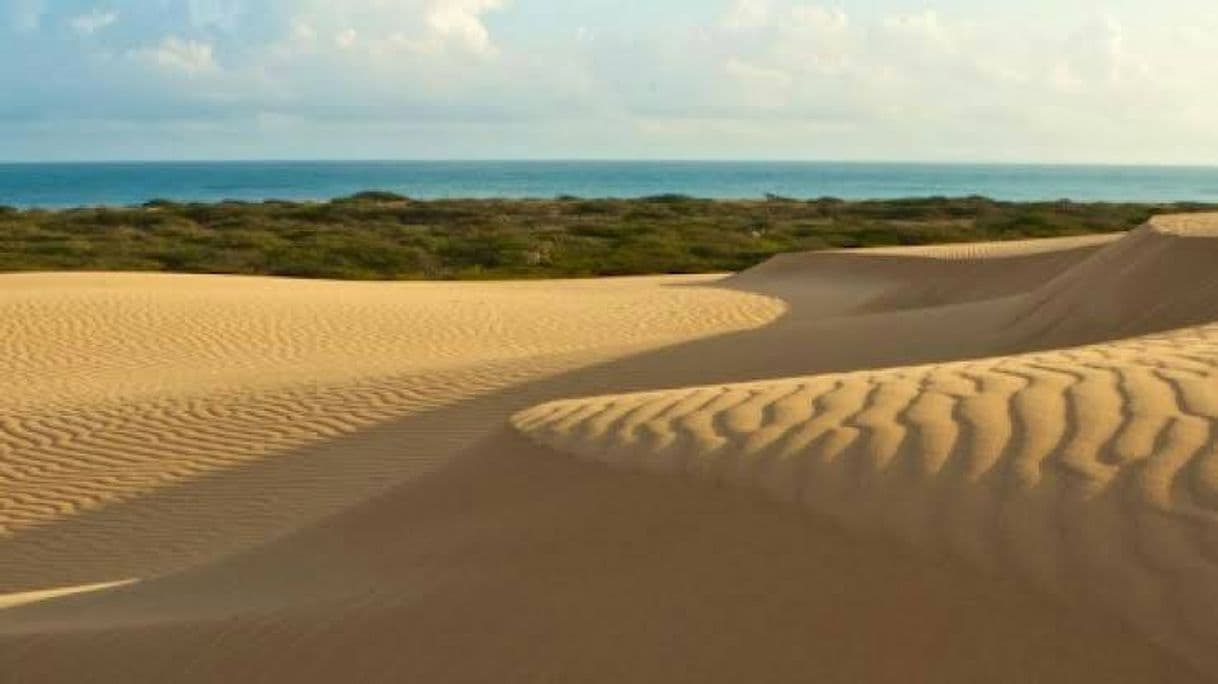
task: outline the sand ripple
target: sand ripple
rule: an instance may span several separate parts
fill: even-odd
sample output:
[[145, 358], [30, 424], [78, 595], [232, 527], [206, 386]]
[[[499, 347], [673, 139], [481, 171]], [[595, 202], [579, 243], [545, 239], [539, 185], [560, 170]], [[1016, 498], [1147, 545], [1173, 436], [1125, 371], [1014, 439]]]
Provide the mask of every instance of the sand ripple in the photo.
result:
[[[780, 499], [802, 503], [853, 528], [888, 532], [929, 551], [949, 551], [995, 573], [1017, 573], [1057, 592], [1102, 602], [1214, 673], [1218, 668], [1212, 647], [1218, 637], [1218, 325], [1204, 325], [1103, 344], [978, 360], [551, 402], [515, 415], [513, 425], [546, 446], [616, 466], [673, 473], [763, 490]], [[1127, 330], [1168, 327], [1181, 322], [1218, 318], [1211, 291], [1218, 246], [1198, 227], [1217, 224], [1192, 221], [1151, 225], [1098, 252], [1027, 296], [1008, 328], [1033, 338], [1076, 336], [1110, 337]], [[1168, 302], [1167, 287], [1180, 294]], [[1159, 306], [1138, 307], [1150, 298]]]
[[[782, 304], [769, 298], [702, 287], [715, 277], [633, 278], [605, 281], [484, 284], [365, 284], [200, 276], [51, 274], [0, 276], [0, 549], [0, 592], [167, 571], [297, 526], [386, 489], [441, 462], [485, 425], [411, 441], [410, 449], [381, 448], [321, 459], [315, 448], [343, 435], [598, 361], [704, 335], [761, 325], [782, 313]], [[205, 482], [232, 470], [246, 477], [201, 497], [163, 497], [184, 482]], [[164, 519], [189, 520], [190, 535]], [[268, 460], [282, 467], [251, 469]]]
[[[738, 275], [526, 283], [336, 283], [200, 276], [57, 274], [0, 276], [0, 680], [35, 681], [854, 681], [1190, 681], [1218, 670], [1218, 325], [1218, 216], [1158, 219], [1128, 235], [984, 245], [787, 255]], [[721, 487], [619, 473], [557, 457], [554, 450], [625, 470], [679, 474]], [[772, 505], [752, 490], [811, 509]]]

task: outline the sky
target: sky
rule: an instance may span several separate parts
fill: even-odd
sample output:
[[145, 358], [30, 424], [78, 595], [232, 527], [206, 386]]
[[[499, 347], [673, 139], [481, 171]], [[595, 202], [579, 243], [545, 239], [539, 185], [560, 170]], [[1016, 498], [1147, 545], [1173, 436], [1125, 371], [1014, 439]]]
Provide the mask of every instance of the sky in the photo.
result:
[[831, 3], [796, 0], [226, 0], [0, 0], [0, 160], [383, 159], [736, 159], [1218, 164], [1218, 4], [1212, 0], [928, 0], [856, 0]]

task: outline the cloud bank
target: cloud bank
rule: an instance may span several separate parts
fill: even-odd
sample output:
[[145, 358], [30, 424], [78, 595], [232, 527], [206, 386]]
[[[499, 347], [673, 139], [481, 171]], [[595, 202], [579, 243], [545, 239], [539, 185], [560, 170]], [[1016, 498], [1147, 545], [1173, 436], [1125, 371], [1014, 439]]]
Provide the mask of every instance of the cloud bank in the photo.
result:
[[901, 0], [832, 4], [786, 0], [676, 1], [648, 9], [590, 0], [265, 0], [129, 0], [125, 2], [8, 0], [0, 16], [0, 159], [97, 158], [611, 157], [1010, 160], [1206, 163], [1218, 154], [1218, 54], [1218, 10], [1199, 0], [1164, 0], [1154, 5], [1119, 1], [1106, 8], [1063, 8], [1047, 0], [912, 5]]

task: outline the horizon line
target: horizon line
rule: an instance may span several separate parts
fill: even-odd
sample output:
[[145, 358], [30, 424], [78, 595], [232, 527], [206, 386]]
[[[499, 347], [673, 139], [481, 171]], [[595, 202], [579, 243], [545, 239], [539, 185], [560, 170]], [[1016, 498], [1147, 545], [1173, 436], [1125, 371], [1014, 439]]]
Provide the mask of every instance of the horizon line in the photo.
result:
[[842, 165], [939, 166], [1041, 167], [1084, 168], [1147, 168], [1218, 169], [1217, 163], [1125, 162], [967, 160], [894, 160], [719, 158], [611, 158], [583, 157], [493, 158], [282, 158], [268, 157], [264, 158], [112, 159], [94, 159], [0, 160], [0, 166], [102, 165], [237, 164], [465, 164], [491, 163], [512, 164], [580, 163], [599, 164], [741, 164]]

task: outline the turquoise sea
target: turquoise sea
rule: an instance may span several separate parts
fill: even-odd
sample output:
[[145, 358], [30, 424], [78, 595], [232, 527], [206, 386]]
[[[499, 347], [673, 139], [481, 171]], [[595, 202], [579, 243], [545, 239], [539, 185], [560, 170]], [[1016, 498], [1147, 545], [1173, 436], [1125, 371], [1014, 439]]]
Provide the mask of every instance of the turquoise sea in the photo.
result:
[[96, 205], [132, 205], [155, 199], [194, 201], [290, 199], [328, 199], [370, 189], [387, 190], [416, 198], [521, 197], [550, 198], [562, 195], [586, 197], [635, 197], [673, 193], [709, 198], [758, 198], [771, 194], [796, 198], [837, 197], [847, 199], [980, 195], [1007, 200], [1142, 201], [1218, 201], [1218, 167], [1093, 166], [796, 162], [524, 161], [378, 161], [266, 162], [25, 163], [0, 164], [0, 205], [53, 208]]

